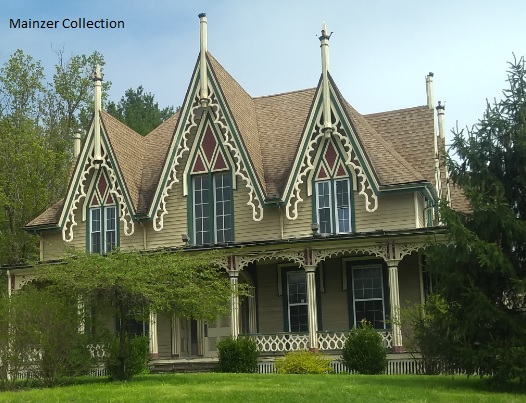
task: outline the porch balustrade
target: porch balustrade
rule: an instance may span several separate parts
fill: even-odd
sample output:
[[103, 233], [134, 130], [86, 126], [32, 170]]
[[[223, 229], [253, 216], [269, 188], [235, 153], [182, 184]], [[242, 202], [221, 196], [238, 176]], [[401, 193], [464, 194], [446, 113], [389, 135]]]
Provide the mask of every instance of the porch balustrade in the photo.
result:
[[275, 333], [273, 334], [254, 334], [248, 335], [254, 339], [260, 352], [264, 353], [271, 352], [283, 352], [301, 350], [305, 350], [309, 348], [309, 337], [308, 333]]
[[[258, 348], [261, 353], [288, 352], [288, 351], [305, 350], [309, 349], [309, 337], [308, 333], [276, 333], [272, 334], [251, 334], [247, 335], [254, 339]], [[350, 332], [348, 329], [344, 331], [323, 331], [317, 332], [318, 343], [320, 351], [342, 350], [346, 339]], [[391, 349], [393, 347], [392, 342], [392, 335], [390, 330], [378, 330], [385, 348]]]
[[[320, 351], [339, 350], [343, 349], [344, 344], [347, 337], [351, 332], [347, 330], [345, 331], [322, 331], [318, 332], [318, 341]], [[385, 348], [392, 348], [392, 335], [390, 330], [378, 330], [378, 334], [382, 337], [382, 341]]]

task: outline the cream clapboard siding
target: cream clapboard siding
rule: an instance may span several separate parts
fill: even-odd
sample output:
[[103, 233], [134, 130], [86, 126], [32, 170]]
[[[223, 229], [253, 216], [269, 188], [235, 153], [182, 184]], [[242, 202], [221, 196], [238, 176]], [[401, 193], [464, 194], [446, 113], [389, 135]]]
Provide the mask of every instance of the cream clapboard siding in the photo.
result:
[[143, 244], [143, 227], [138, 222], [134, 222], [134, 231], [132, 235], [127, 236], [124, 231], [124, 223], [119, 220], [119, 246], [123, 251], [142, 250], [144, 249]]
[[282, 296], [278, 296], [277, 269], [276, 263], [271, 265], [258, 265], [256, 270], [257, 276], [257, 306], [259, 322], [258, 333], [272, 333], [284, 331], [283, 316], [283, 303]]
[[243, 180], [236, 178], [237, 189], [233, 191], [234, 205], [234, 231], [235, 229], [234, 240], [237, 242], [260, 240], [279, 239], [281, 235], [280, 224], [279, 210], [277, 206], [266, 206], [264, 209], [263, 219], [257, 222], [253, 220], [253, 210], [251, 206], [246, 204], [249, 200], [248, 191]]
[[348, 309], [348, 303], [347, 292], [343, 291], [342, 282], [342, 263], [341, 259], [329, 259], [323, 263], [324, 292], [321, 293], [322, 323], [322, 330], [345, 330], [349, 328]]
[[399, 289], [400, 305], [402, 309], [411, 305], [421, 303], [421, 289], [419, 268], [418, 253], [414, 252], [414, 253], [404, 258], [399, 264], [398, 269]]
[[426, 226], [425, 219], [425, 200], [424, 196], [420, 193], [415, 191], [414, 196], [416, 198], [415, 203], [415, 217], [417, 225], [417, 228], [422, 228]]
[[376, 230], [389, 230], [415, 228], [414, 196], [412, 192], [382, 195], [378, 196], [378, 207], [376, 211], [372, 212], [367, 212], [365, 208], [365, 197], [355, 192], [354, 197], [355, 223], [356, 232], [366, 232]]
[[172, 353], [171, 336], [171, 318], [165, 315], [159, 314], [157, 318], [157, 327], [158, 351], [159, 357], [171, 357]]
[[65, 243], [62, 238], [62, 233], [61, 229], [56, 231], [49, 231], [42, 233], [42, 240], [43, 238], [42, 249], [43, 261], [57, 260], [63, 258], [66, 253], [66, 247]]
[[284, 238], [291, 238], [312, 236], [312, 197], [307, 196], [307, 188], [304, 183], [300, 188], [300, 195], [304, 200], [298, 204], [298, 216], [296, 220], [288, 220], [286, 217], [285, 210], [283, 207], [284, 221]]

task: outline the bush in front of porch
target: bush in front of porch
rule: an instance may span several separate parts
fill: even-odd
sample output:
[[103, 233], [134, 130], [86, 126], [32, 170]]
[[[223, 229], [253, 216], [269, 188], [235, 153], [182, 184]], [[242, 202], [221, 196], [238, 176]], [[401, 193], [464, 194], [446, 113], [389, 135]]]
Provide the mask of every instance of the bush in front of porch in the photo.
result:
[[330, 364], [331, 360], [327, 358], [321, 353], [316, 353], [306, 350], [300, 350], [298, 351], [292, 351], [287, 353], [283, 358], [277, 359], [275, 364], [277, 372], [280, 374], [325, 374], [332, 373], [333, 370]]
[[227, 373], [252, 373], [257, 372], [259, 352], [256, 343], [252, 338], [246, 337], [240, 337], [236, 339], [230, 337], [217, 343], [219, 366], [219, 371]]
[[357, 328], [352, 329], [345, 342], [342, 352], [342, 361], [349, 371], [369, 375], [383, 374], [387, 366], [387, 359], [386, 350], [383, 345], [382, 338], [372, 326], [372, 324], [364, 319]]

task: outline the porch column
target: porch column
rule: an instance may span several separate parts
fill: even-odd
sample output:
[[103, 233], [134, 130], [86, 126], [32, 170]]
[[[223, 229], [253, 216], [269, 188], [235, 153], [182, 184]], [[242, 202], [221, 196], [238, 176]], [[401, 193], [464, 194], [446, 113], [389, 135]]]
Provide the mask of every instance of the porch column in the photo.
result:
[[387, 261], [389, 277], [390, 299], [392, 338], [392, 344], [394, 352], [403, 352], [402, 337], [400, 323], [400, 307], [399, 292], [398, 269], [399, 260], [392, 259]]
[[157, 314], [150, 312], [149, 319], [149, 346], [150, 350], [151, 358], [154, 359], [158, 358], [158, 344], [157, 321]]
[[181, 347], [180, 342], [180, 321], [178, 316], [177, 318], [176, 314], [172, 315], [171, 328], [171, 348], [172, 356], [179, 356], [180, 354]]
[[318, 341], [317, 332], [318, 328], [317, 313], [316, 288], [315, 273], [316, 269], [316, 265], [304, 265], [304, 270], [306, 271], [307, 289], [308, 314], [309, 336], [309, 349], [314, 352], [318, 352]]
[[231, 285], [231, 314], [230, 319], [231, 331], [231, 335], [233, 338], [237, 338], [239, 334], [239, 299], [238, 290], [239, 270], [231, 270], [227, 273], [229, 273]]

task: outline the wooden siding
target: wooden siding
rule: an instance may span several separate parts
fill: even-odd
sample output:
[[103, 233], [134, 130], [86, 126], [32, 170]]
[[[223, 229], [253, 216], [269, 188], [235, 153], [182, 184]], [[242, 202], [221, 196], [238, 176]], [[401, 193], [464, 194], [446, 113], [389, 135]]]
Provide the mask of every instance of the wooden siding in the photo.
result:
[[233, 191], [234, 205], [234, 226], [235, 232], [234, 237], [235, 241], [242, 242], [246, 241], [259, 240], [279, 239], [281, 235], [279, 209], [275, 206], [265, 206], [264, 211], [263, 219], [257, 222], [253, 220], [253, 210], [251, 206], [246, 204], [249, 200], [248, 192], [245, 181], [236, 177], [237, 188]]
[[345, 330], [349, 328], [348, 303], [347, 292], [343, 291], [342, 282], [342, 263], [341, 259], [329, 259], [323, 263], [324, 292], [321, 293], [322, 322], [323, 330]]
[[129, 235], [130, 236], [125, 235], [124, 228], [124, 223], [121, 221], [119, 221], [119, 245], [121, 249], [126, 251], [137, 250], [144, 250], [143, 243], [143, 228], [140, 223], [136, 222], [134, 224], [134, 230], [133, 234]]
[[287, 220], [285, 212], [283, 207], [284, 221], [284, 238], [291, 238], [312, 236], [312, 197], [307, 197], [307, 186], [304, 184], [300, 187], [301, 191], [300, 195], [304, 200], [298, 204], [298, 216], [296, 220]]
[[257, 276], [257, 307], [259, 327], [258, 333], [272, 333], [284, 331], [283, 316], [283, 297], [278, 295], [277, 270], [277, 264], [271, 265], [258, 265], [256, 270]]
[[376, 230], [389, 230], [415, 228], [414, 196], [412, 192], [383, 195], [379, 196], [377, 210], [373, 212], [367, 212], [365, 208], [365, 198], [357, 192], [354, 193], [355, 213], [355, 224], [356, 232], [366, 232]]
[[42, 234], [43, 243], [42, 244], [43, 261], [57, 260], [63, 258], [66, 252], [66, 245], [62, 238], [62, 230], [54, 231], [53, 232], [49, 231]]
[[418, 262], [418, 253], [414, 252], [414, 253], [404, 258], [400, 263], [398, 267], [399, 289], [400, 303], [401, 309], [421, 302], [419, 265]]
[[158, 351], [159, 357], [171, 357], [172, 353], [171, 346], [171, 318], [165, 315], [160, 315], [160, 313], [157, 317], [157, 329]]

